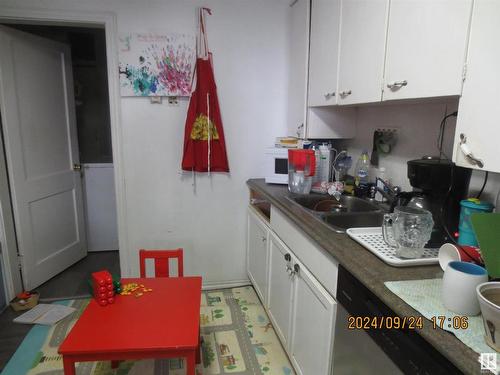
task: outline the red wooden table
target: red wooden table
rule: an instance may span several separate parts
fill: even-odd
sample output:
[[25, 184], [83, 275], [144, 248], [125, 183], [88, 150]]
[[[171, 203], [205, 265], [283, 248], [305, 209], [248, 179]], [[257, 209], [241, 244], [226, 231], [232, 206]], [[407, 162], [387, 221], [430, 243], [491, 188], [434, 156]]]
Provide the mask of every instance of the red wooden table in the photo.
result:
[[60, 347], [58, 352], [63, 356], [64, 374], [75, 375], [75, 362], [112, 360], [116, 365], [116, 361], [129, 359], [166, 358], [186, 358], [188, 375], [195, 375], [195, 363], [199, 346], [199, 321], [202, 277], [183, 277], [181, 278], [164, 278], [122, 279], [122, 284], [136, 282], [154, 290], [150, 292], [145, 292], [140, 298], [133, 295], [116, 296], [115, 303], [104, 307], [99, 306], [93, 298]]

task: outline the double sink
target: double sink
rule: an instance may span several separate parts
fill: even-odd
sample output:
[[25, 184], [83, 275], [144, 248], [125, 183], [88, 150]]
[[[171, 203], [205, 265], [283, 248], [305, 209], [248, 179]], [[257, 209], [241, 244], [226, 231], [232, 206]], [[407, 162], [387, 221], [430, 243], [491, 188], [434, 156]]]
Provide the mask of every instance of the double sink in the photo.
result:
[[333, 197], [317, 194], [302, 195], [290, 194], [285, 198], [299, 206], [318, 220], [324, 223], [331, 229], [338, 233], [344, 233], [348, 228], [365, 227], [378, 227], [382, 225], [383, 217], [384, 213], [388, 212], [389, 208], [386, 204], [380, 203], [372, 199], [364, 199], [352, 196], [342, 195], [339, 201]]

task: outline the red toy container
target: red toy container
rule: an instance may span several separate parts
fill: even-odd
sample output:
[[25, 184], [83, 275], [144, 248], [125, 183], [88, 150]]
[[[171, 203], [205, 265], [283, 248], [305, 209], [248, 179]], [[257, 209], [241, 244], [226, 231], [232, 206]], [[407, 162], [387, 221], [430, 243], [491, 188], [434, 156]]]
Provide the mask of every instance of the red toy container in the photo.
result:
[[92, 282], [93, 293], [94, 297], [99, 304], [103, 306], [114, 303], [114, 293], [113, 280], [111, 274], [106, 270], [102, 270], [91, 274]]

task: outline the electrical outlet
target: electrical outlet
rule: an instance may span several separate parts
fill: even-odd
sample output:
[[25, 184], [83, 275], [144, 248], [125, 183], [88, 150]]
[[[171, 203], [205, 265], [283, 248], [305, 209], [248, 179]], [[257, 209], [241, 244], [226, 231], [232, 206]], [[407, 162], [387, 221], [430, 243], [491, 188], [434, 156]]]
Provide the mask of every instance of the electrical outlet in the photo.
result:
[[177, 106], [179, 105], [179, 101], [177, 96], [169, 96], [168, 99], [168, 105], [171, 106]]

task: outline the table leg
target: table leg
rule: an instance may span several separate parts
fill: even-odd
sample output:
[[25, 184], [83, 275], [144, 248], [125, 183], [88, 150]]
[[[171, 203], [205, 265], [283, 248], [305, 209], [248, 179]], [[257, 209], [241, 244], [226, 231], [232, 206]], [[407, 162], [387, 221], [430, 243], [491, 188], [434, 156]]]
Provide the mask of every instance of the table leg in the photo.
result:
[[186, 375], [195, 375], [195, 366], [196, 366], [195, 362], [196, 354], [194, 350], [188, 354], [186, 359], [187, 367]]
[[63, 356], [63, 362], [64, 374], [67, 375], [75, 375], [75, 362], [71, 359], [69, 359]]

